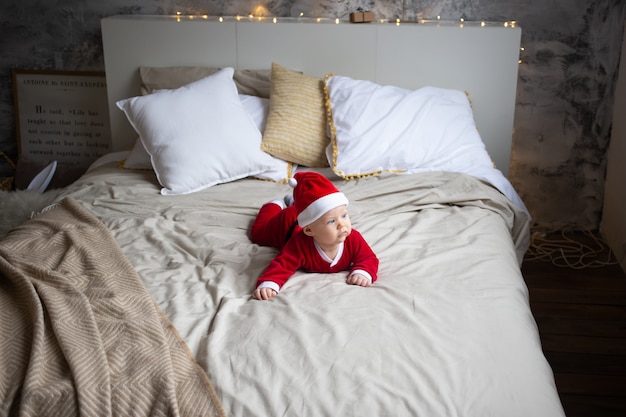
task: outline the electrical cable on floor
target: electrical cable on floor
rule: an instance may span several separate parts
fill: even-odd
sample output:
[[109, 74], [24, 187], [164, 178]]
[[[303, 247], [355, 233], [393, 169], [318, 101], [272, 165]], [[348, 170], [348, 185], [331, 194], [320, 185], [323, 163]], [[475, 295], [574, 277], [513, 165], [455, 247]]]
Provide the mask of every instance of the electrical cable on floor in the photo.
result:
[[619, 264], [622, 259], [617, 259], [606, 242], [597, 233], [572, 225], [556, 230], [546, 230], [534, 229], [531, 234], [530, 245], [525, 257], [526, 261], [547, 261], [558, 267], [565, 267], [574, 269], [593, 268]]

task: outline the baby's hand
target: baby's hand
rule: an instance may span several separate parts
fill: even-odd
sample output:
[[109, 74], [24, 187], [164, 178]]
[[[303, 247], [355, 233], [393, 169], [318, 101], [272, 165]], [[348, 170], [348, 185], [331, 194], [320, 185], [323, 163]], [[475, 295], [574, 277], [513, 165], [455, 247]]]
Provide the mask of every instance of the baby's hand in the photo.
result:
[[259, 300], [268, 300], [273, 297], [277, 294], [277, 292], [270, 288], [266, 287], [264, 288], [260, 288], [255, 290], [253, 294], [253, 297]]
[[368, 278], [361, 274], [357, 273], [349, 276], [348, 277], [346, 281], [348, 284], [361, 286], [364, 287], [369, 287], [371, 284]]

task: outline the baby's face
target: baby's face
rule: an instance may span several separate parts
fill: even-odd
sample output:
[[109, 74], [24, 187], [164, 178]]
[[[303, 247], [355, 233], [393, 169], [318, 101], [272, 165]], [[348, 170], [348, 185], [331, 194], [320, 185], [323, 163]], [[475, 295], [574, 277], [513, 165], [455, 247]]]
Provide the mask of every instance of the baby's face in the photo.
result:
[[337, 245], [345, 240], [351, 232], [351, 223], [346, 205], [344, 205], [330, 210], [314, 222], [304, 228], [306, 234], [314, 238], [320, 246], [324, 247]]

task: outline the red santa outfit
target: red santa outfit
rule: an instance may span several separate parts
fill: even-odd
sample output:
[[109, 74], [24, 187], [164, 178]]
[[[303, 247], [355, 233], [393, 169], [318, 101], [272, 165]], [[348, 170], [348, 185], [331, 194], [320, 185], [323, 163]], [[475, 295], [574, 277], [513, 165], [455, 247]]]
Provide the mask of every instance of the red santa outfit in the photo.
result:
[[338, 191], [328, 179], [314, 172], [297, 173], [290, 183], [294, 188], [294, 205], [285, 208], [283, 201], [274, 201], [266, 204], [261, 208], [251, 229], [251, 238], [255, 243], [280, 249], [279, 253], [257, 280], [257, 288], [269, 287], [278, 292], [287, 280], [299, 269], [309, 272], [334, 273], [349, 270], [351, 275], [358, 273], [363, 275], [373, 282], [377, 280], [378, 259], [370, 247], [359, 232], [353, 229], [344, 242], [340, 243], [337, 254], [334, 259], [330, 259], [313, 238], [305, 234], [303, 228], [317, 220], [328, 211], [343, 205], [348, 205], [348, 201], [344, 194]]

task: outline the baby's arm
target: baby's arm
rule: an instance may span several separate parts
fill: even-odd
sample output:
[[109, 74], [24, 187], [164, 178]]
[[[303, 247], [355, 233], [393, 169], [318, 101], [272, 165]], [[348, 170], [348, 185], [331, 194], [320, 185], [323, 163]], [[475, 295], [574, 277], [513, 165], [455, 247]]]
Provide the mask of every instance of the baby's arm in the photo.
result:
[[351, 246], [353, 261], [351, 271], [346, 281], [348, 284], [369, 287], [372, 283], [376, 281], [379, 262], [377, 257], [371, 248], [359, 232], [353, 230], [350, 236], [351, 240]]
[[293, 247], [293, 237], [270, 263], [266, 268], [257, 281], [257, 288], [253, 293], [253, 297], [258, 300], [268, 300], [274, 297], [278, 293], [289, 277], [295, 273], [301, 263], [301, 251]]

